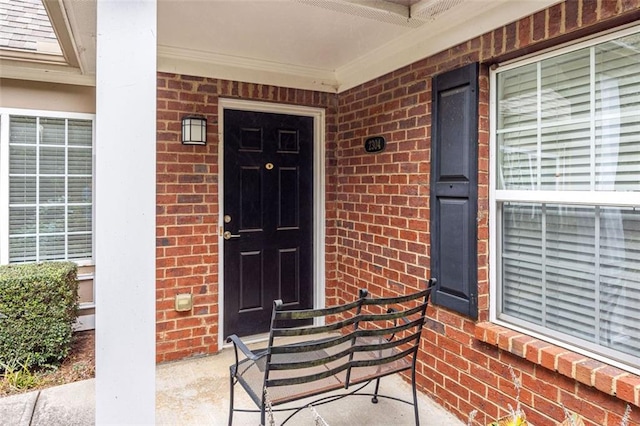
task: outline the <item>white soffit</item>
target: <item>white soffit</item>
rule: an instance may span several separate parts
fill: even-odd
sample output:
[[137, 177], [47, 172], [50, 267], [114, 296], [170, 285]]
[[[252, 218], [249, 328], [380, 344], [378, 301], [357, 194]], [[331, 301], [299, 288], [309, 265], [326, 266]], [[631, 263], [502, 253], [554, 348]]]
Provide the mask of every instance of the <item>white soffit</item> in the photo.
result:
[[[219, 0], [207, 3], [191, 3], [197, 7], [187, 8], [180, 2], [164, 1], [159, 4], [158, 67], [162, 71], [212, 76], [220, 78], [332, 92], [336, 92], [339, 85], [335, 77], [335, 70], [365, 52], [372, 50], [403, 33], [409, 33], [414, 25], [405, 25], [407, 18], [392, 11], [363, 6], [340, 0], [318, 0], [258, 1]], [[388, 2], [372, 1], [369, 3], [387, 3], [394, 7], [405, 8]], [[184, 22], [194, 23], [185, 27]], [[206, 24], [198, 24], [204, 18]]]
[[255, 0], [217, 0], [208, 2], [160, 0], [158, 8], [158, 71], [179, 73], [330, 92], [340, 92], [371, 80], [552, 5], [558, 0]]

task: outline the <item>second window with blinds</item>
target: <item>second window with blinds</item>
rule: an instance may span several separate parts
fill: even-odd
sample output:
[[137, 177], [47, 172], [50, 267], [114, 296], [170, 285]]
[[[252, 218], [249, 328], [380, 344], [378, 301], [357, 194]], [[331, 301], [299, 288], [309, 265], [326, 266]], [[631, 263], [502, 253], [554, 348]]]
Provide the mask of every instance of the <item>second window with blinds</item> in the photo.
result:
[[0, 167], [5, 188], [2, 203], [8, 213], [8, 220], [2, 231], [5, 235], [0, 248], [2, 263], [15, 263], [54, 260], [72, 260], [82, 264], [91, 264], [93, 256], [93, 118], [85, 115], [47, 116], [25, 114], [20, 111], [2, 113], [2, 125], [6, 130], [2, 132], [2, 148], [3, 160]]
[[495, 321], [509, 324], [633, 369], [640, 368], [640, 218], [640, 37], [636, 28], [500, 67], [492, 73], [492, 184], [491, 199], [496, 213], [492, 223], [495, 279]]

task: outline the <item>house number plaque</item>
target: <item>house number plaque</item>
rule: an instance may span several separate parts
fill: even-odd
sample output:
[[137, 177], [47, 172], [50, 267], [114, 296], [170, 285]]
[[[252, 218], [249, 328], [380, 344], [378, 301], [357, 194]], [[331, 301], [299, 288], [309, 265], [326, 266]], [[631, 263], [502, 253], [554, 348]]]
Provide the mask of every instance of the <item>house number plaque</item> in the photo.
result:
[[366, 139], [364, 143], [364, 147], [366, 152], [371, 153], [375, 153], [380, 152], [384, 150], [386, 141], [385, 141], [384, 137], [380, 136], [371, 137]]

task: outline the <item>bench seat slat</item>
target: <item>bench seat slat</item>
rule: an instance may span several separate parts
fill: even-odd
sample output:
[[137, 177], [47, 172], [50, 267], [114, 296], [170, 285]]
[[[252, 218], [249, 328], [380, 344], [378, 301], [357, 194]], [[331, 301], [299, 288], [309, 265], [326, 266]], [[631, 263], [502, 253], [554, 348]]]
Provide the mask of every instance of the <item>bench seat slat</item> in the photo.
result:
[[349, 368], [349, 364], [348, 363], [342, 364], [337, 367], [325, 371], [310, 375], [302, 376], [295, 376], [287, 378], [277, 379], [267, 379], [266, 382], [267, 387], [276, 386], [283, 386], [300, 384], [318, 381], [318, 380], [332, 376], [335, 376], [339, 373]]

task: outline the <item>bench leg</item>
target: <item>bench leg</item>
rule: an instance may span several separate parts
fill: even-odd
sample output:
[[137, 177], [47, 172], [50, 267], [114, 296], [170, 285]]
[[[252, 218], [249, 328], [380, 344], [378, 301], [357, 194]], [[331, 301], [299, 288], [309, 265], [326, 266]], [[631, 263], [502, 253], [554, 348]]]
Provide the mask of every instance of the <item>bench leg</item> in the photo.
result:
[[380, 378], [379, 377], [376, 381], [375, 390], [374, 389], [374, 394], [371, 401], [372, 403], [377, 404], [378, 402], [378, 394], [380, 382]]
[[229, 411], [228, 426], [232, 426], [234, 407], [234, 379], [232, 374], [230, 372], [230, 406]]
[[416, 388], [416, 373], [415, 362], [414, 360], [414, 365], [412, 371], [412, 380], [413, 402], [414, 407], [415, 425], [417, 426], [421, 425], [420, 424], [418, 409], [417, 391]]

